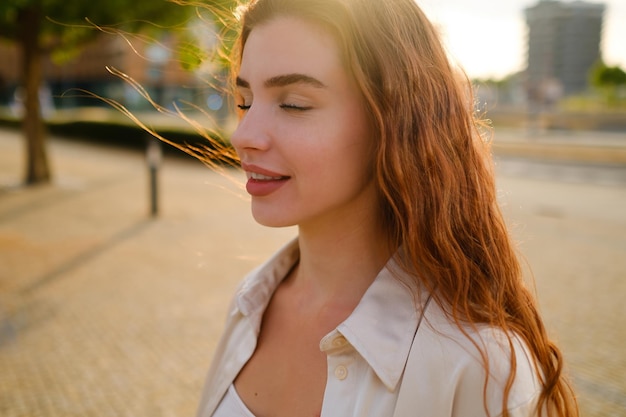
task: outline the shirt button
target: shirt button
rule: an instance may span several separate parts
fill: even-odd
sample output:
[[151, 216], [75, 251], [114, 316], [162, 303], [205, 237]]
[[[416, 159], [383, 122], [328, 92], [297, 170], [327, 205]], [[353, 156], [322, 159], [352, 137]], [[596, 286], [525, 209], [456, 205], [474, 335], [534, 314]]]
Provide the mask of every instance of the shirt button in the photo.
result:
[[344, 380], [347, 376], [348, 372], [347, 368], [343, 365], [340, 365], [336, 367], [334, 373], [337, 379], [342, 380]]

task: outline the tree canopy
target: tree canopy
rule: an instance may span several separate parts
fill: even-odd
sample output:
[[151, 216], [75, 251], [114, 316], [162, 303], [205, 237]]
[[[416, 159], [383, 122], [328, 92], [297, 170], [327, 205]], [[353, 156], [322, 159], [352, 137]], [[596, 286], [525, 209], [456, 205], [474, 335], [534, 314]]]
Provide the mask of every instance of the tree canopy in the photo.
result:
[[0, 5], [0, 37], [19, 42], [24, 31], [23, 20], [27, 13], [35, 13], [40, 20], [38, 33], [41, 50], [46, 53], [77, 48], [93, 38], [99, 33], [87, 21], [103, 26], [116, 26], [123, 30], [136, 31], [172, 24], [177, 24], [186, 19], [190, 12], [189, 8], [183, 7], [177, 3], [169, 0], [107, 0], [107, 2], [82, 0], [4, 0]]
[[600, 60], [592, 69], [590, 73], [590, 81], [593, 86], [603, 93], [609, 106], [614, 106], [619, 105], [621, 92], [626, 88], [626, 72], [618, 66], [609, 66]]
[[616, 87], [622, 85], [626, 85], [626, 72], [618, 66], [608, 66], [601, 62], [592, 69], [591, 78], [592, 84], [597, 87]]
[[13, 42], [17, 45], [21, 55], [20, 64], [21, 84], [25, 92], [23, 128], [27, 144], [26, 184], [45, 182], [50, 179], [45, 142], [45, 132], [39, 105], [38, 93], [42, 80], [42, 56], [49, 56], [59, 59], [67, 59], [79, 51], [81, 47], [101, 33], [97, 28], [111, 28], [122, 33], [152, 32], [155, 36], [159, 31], [167, 31], [174, 27], [184, 25], [195, 12], [198, 7], [208, 6], [216, 10], [223, 10], [230, 7], [234, 0], [109, 0], [105, 1], [91, 0], [1, 0], [0, 5], [0, 38]]

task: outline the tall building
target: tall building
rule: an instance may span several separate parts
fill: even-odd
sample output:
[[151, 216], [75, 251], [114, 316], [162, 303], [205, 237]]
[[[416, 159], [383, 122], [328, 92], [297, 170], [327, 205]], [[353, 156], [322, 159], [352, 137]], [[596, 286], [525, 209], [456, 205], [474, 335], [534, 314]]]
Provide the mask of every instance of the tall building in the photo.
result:
[[581, 92], [588, 87], [589, 73], [595, 62], [601, 58], [600, 46], [605, 5], [581, 1], [565, 2], [554, 0], [540, 0], [539, 3], [525, 9], [525, 14], [528, 30], [527, 81], [531, 100], [549, 101], [551, 98]]

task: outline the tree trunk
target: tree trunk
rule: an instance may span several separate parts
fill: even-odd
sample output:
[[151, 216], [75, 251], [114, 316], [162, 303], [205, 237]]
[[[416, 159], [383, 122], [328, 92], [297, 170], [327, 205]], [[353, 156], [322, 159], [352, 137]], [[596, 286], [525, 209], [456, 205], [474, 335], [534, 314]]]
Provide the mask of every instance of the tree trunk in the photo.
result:
[[23, 130], [26, 144], [26, 171], [25, 180], [26, 184], [32, 184], [49, 182], [51, 177], [48, 163], [46, 145], [46, 133], [41, 111], [41, 106], [39, 98], [39, 90], [42, 83], [42, 54], [39, 37], [42, 20], [41, 11], [35, 6], [30, 6], [21, 10], [18, 17], [19, 26], [21, 31], [20, 38], [22, 58], [22, 86], [24, 90]]

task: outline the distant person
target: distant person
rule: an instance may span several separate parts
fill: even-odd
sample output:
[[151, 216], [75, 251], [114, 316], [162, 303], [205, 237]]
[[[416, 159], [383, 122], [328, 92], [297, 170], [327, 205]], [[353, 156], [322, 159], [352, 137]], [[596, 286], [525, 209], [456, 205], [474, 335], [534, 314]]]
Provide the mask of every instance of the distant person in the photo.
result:
[[450, 64], [435, 29], [413, 0], [256, 0], [241, 10], [239, 52], [233, 67], [240, 121], [231, 139], [247, 177], [252, 213], [258, 223], [271, 227], [298, 226], [298, 237], [244, 279], [229, 309], [226, 327], [211, 366], [198, 413], [200, 417], [403, 416], [439, 417], [512, 416], [577, 416], [576, 401], [562, 372], [563, 361], [559, 350], [548, 338], [531, 292], [525, 287], [519, 262], [497, 203], [489, 150], [473, 117], [471, 87]]
[[[39, 89], [38, 93], [39, 103], [41, 115], [45, 118], [52, 116], [56, 109], [55, 108], [54, 101], [50, 87], [47, 85], [42, 85]], [[13, 99], [10, 104], [10, 108], [14, 117], [22, 117], [25, 111], [25, 102], [26, 92], [24, 88], [18, 85], [13, 94]]]

